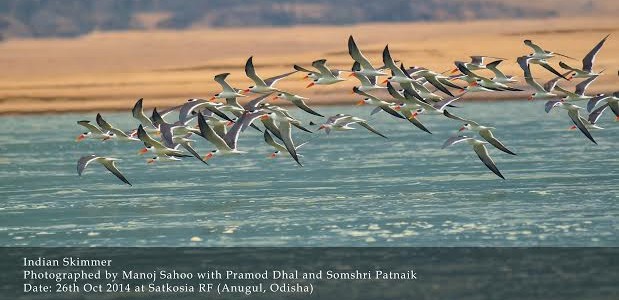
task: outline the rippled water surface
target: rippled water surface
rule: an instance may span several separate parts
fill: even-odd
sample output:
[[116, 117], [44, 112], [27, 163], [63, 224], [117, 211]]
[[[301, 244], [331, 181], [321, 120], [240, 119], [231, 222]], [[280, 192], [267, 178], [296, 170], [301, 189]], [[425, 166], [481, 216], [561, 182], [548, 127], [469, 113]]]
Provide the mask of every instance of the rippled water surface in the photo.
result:
[[[382, 113], [369, 117], [370, 108], [345, 106], [316, 108], [324, 114], [350, 113], [370, 119], [370, 123], [390, 138], [385, 140], [361, 128], [350, 132], [336, 132], [330, 135], [295, 132], [296, 141], [311, 141], [300, 150], [304, 167], [298, 167], [289, 157], [267, 158], [272, 150], [263, 143], [261, 133], [250, 129], [241, 136], [240, 148], [252, 152], [243, 156], [214, 158], [208, 167], [191, 158], [178, 163], [146, 164], [146, 157], [137, 156], [138, 144], [88, 141], [76, 143], [74, 137], [84, 130], [74, 121], [95, 118], [92, 113], [0, 117], [0, 195], [0, 245], [59, 246], [362, 246], [528, 246], [543, 245], [618, 246], [619, 212], [619, 125], [610, 114], [603, 116], [599, 124], [607, 129], [592, 132], [600, 145], [594, 145], [578, 132], [567, 130], [571, 123], [564, 110], [544, 114], [543, 103], [502, 102], [498, 103], [465, 103], [453, 112], [496, 127], [495, 135], [519, 156], [511, 156], [490, 147], [490, 153], [507, 180], [503, 181], [486, 169], [468, 145], [462, 143], [441, 151], [441, 144], [451, 135], [456, 134], [460, 123], [437, 116], [420, 116], [433, 135], [423, 133], [406, 122]], [[92, 153], [124, 159], [117, 165], [134, 186], [124, 185], [98, 164], [90, 165], [82, 177], [76, 175], [76, 162], [79, 157]], [[110, 123], [126, 129], [136, 126], [128, 113], [104, 113]], [[214, 149], [202, 139], [194, 146], [201, 154]], [[292, 109], [304, 122], [321, 120]]]

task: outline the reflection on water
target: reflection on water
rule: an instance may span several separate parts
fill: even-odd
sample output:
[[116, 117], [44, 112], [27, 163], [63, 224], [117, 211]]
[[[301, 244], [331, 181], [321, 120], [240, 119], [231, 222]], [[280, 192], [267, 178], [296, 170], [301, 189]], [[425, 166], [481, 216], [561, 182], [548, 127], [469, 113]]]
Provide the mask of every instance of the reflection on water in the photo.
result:
[[[593, 132], [600, 145], [594, 145], [578, 132], [567, 130], [571, 123], [563, 110], [545, 115], [542, 103], [503, 102], [499, 103], [466, 103], [454, 112], [497, 128], [495, 135], [519, 156], [510, 156], [490, 147], [490, 154], [508, 180], [502, 181], [484, 167], [469, 146], [463, 144], [440, 150], [443, 140], [456, 133], [460, 123], [435, 116], [421, 116], [422, 120], [434, 134], [423, 133], [408, 123], [384, 114], [368, 117], [370, 109], [353, 107], [326, 107], [319, 110], [324, 114], [346, 112], [369, 118], [374, 126], [391, 139], [385, 140], [362, 129], [329, 135], [296, 132], [297, 141], [311, 141], [301, 149], [303, 168], [281, 154], [276, 160], [267, 158], [272, 150], [262, 142], [262, 134], [250, 129], [240, 138], [240, 148], [252, 151], [244, 156], [214, 158], [208, 167], [193, 159], [150, 166], [136, 153], [140, 145], [127, 143], [74, 142], [75, 136], [84, 131], [75, 121], [95, 118], [93, 113], [0, 117], [0, 187], [3, 200], [0, 204], [0, 244], [39, 246], [79, 245], [96, 246], [364, 246], [578, 245], [585, 246], [618, 246], [619, 165], [617, 158], [618, 126], [610, 115], [601, 117], [600, 125], [606, 129]], [[122, 158], [118, 165], [134, 187], [124, 185], [99, 165], [90, 166], [82, 178], [76, 175], [76, 162], [79, 157], [91, 153]], [[128, 113], [104, 113], [111, 124], [127, 129], [136, 126]], [[201, 154], [213, 149], [206, 141], [199, 141], [195, 147]], [[293, 110], [304, 121], [322, 121]]]

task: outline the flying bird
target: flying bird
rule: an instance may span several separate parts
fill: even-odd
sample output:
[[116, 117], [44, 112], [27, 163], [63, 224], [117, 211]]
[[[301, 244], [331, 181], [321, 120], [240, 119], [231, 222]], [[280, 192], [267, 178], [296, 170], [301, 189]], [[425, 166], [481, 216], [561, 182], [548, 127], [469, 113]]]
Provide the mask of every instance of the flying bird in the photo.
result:
[[571, 78], [587, 78], [592, 76], [599, 75], [599, 73], [596, 73], [592, 70], [594, 61], [597, 54], [599, 52], [606, 40], [610, 35], [610, 33], [606, 36], [592, 48], [588, 54], [583, 58], [582, 63], [582, 69], [578, 69], [570, 66], [563, 62], [559, 62], [560, 67], [574, 72]]
[[331, 130], [338, 131], [347, 131], [355, 129], [354, 127], [351, 127], [351, 125], [358, 124], [366, 129], [371, 132], [384, 138], [388, 138], [376, 130], [368, 124], [366, 120], [360, 118], [345, 114], [336, 114], [336, 115], [329, 117], [325, 123], [320, 126], [318, 130], [324, 129], [327, 134], [329, 134]]
[[442, 149], [455, 144], [463, 142], [467, 142], [473, 149], [480, 159], [486, 166], [490, 170], [495, 174], [504, 180], [506, 179], [501, 173], [490, 156], [486, 147], [485, 146], [486, 142], [475, 139], [470, 137], [464, 136], [456, 136], [450, 138], [443, 143]]
[[280, 80], [288, 76], [297, 72], [297, 71], [288, 72], [283, 74], [272, 77], [266, 79], [262, 79], [256, 72], [253, 63], [253, 56], [247, 60], [245, 66], [245, 70], [246, 76], [250, 78], [254, 83], [255, 85], [251, 86], [243, 91], [245, 93], [251, 92], [260, 94], [264, 94], [279, 91], [278, 89], [274, 87], [275, 83]]
[[79, 159], [77, 163], [77, 172], [80, 177], [84, 171], [89, 164], [94, 161], [99, 163], [107, 169], [119, 179], [125, 183], [131, 186], [132, 185], [125, 177], [117, 168], [115, 162], [120, 159], [98, 156], [93, 154], [93, 155], [84, 156]]

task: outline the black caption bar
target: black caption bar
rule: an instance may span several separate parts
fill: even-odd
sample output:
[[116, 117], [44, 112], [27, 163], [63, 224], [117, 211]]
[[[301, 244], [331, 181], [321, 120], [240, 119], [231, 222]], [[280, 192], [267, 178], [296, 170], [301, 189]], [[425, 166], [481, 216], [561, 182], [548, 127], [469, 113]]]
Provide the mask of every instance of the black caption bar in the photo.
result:
[[290, 299], [561, 299], [619, 299], [619, 248], [0, 248], [2, 271], [0, 275], [0, 296], [4, 299]]

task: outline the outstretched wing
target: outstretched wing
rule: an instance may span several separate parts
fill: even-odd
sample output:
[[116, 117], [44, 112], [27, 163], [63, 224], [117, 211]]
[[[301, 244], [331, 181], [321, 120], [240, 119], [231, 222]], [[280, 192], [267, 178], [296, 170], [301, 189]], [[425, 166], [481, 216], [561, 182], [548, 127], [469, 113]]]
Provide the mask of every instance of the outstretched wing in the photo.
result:
[[267, 84], [256, 74], [253, 63], [253, 56], [251, 56], [247, 61], [245, 65], [245, 72], [248, 78], [249, 77], [256, 85], [263, 86], [267, 86]]
[[125, 177], [117, 168], [115, 165], [115, 161], [113, 160], [105, 159], [100, 162], [104, 166], [113, 174], [119, 179], [125, 183], [131, 186], [132, 185]]
[[448, 138], [443, 144], [441, 148], [442, 149], [443, 149], [449, 146], [466, 141], [472, 139], [472, 138], [465, 136], [455, 136]]
[[504, 177], [496, 166], [494, 162], [491, 157], [490, 157], [486, 147], [482, 144], [475, 144], [473, 147], [474, 151], [475, 151], [479, 158], [487, 167], [489, 169], [494, 173], [501, 178], [505, 180], [505, 177]]
[[595, 57], [599, 51], [610, 34], [609, 34], [601, 40], [582, 60], [583, 66], [583, 71], [590, 72], [592, 71], [593, 64], [595, 59]]
[[361, 52], [355, 42], [353, 37], [350, 35], [348, 41], [348, 48], [350, 56], [356, 61], [359, 62], [364, 69], [368, 69], [373, 70], [374, 68], [369, 61]]
[[570, 118], [571, 118], [573, 122], [580, 131], [591, 141], [596, 144], [598, 143], [595, 141], [590, 133], [582, 121], [582, 120], [579, 114], [578, 110], [571, 110], [567, 112]]
[[298, 71], [292, 71], [283, 74], [271, 77], [264, 80], [265, 84], [268, 86], [272, 86], [279, 80], [284, 78], [297, 72]]
[[98, 158], [96, 155], [87, 155], [89, 156], [84, 156], [79, 159], [77, 163], [77, 172], [79, 176], [81, 176], [86, 167], [94, 160]]
[[90, 132], [98, 134], [103, 134], [103, 132], [98, 128], [90, 123], [90, 121], [84, 120], [80, 121], [77, 121], [77, 125], [78, 124], [88, 129]]
[[481, 136], [487, 141], [495, 147], [500, 150], [504, 152], [512, 155], [516, 155], [515, 153], [511, 151], [502, 143], [497, 139], [494, 136], [492, 132], [488, 129], [484, 129], [480, 131], [479, 130], [480, 137]]

